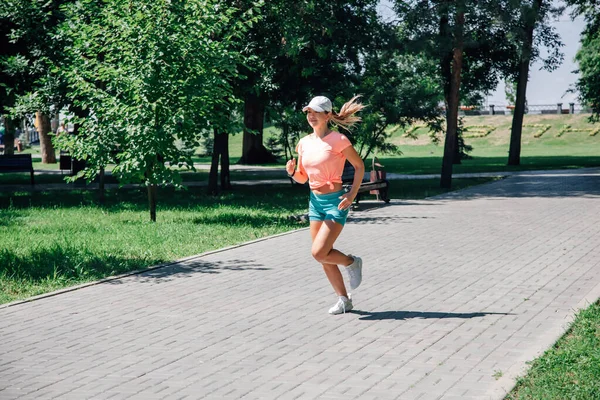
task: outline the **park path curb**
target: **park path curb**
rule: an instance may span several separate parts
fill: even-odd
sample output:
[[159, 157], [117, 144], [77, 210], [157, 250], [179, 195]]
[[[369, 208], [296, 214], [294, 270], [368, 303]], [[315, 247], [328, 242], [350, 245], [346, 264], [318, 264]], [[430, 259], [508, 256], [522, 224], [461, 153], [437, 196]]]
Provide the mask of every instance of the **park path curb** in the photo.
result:
[[544, 348], [530, 350], [523, 353], [516, 364], [504, 373], [498, 381], [498, 386], [490, 394], [496, 396], [506, 396], [516, 385], [518, 378], [526, 375], [530, 367], [527, 363], [539, 357], [549, 349], [567, 333], [579, 312], [597, 302], [600, 297], [600, 282], [565, 316], [563, 324], [548, 332], [540, 341], [540, 346]]

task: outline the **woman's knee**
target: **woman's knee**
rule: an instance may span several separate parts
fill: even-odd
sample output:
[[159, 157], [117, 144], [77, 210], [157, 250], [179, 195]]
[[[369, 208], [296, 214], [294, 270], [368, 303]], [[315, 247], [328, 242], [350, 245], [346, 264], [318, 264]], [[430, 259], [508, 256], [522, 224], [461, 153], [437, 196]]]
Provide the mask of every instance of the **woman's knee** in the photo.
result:
[[312, 257], [317, 261], [320, 262], [324, 262], [328, 255], [331, 250], [332, 249], [328, 249], [321, 246], [313, 246], [311, 250]]

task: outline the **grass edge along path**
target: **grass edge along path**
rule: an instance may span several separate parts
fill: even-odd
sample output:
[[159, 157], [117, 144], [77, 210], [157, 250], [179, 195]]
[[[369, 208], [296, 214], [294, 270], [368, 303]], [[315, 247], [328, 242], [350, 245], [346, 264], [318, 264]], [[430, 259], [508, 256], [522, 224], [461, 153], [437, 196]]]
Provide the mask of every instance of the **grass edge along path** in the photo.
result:
[[512, 391], [506, 396], [504, 400], [534, 400], [545, 399], [552, 400], [556, 399], [585, 400], [600, 399], [600, 299], [593, 304], [577, 312], [574, 320], [564, 335], [548, 350], [536, 359], [528, 363], [530, 367], [526, 375], [518, 378]]
[[[257, 185], [248, 187], [239, 187], [218, 197], [207, 196], [204, 188], [191, 188], [186, 191], [164, 189], [159, 195], [157, 223], [149, 222], [145, 192], [141, 190], [108, 190], [105, 206], [95, 204], [95, 192], [81, 191], [0, 193], [0, 278], [0, 304], [16, 301], [62, 289], [175, 261], [195, 255], [302, 228], [308, 225], [289, 220], [288, 216], [305, 213], [308, 200], [307, 188], [297, 185]], [[397, 199], [420, 199], [448, 192], [439, 188], [439, 180], [394, 181], [391, 186], [391, 197]], [[455, 179], [452, 191], [492, 181], [496, 178]]]

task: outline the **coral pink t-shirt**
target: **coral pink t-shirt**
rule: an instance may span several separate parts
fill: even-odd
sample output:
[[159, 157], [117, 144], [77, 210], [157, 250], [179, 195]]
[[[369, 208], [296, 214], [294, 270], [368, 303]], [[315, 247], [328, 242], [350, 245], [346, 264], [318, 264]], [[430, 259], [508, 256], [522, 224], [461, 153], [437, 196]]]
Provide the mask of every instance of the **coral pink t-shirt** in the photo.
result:
[[336, 131], [332, 131], [322, 139], [318, 136], [314, 134], [307, 135], [300, 140], [296, 149], [301, 158], [300, 170], [308, 176], [309, 180], [309, 188], [316, 189], [326, 185], [333, 189], [335, 183], [342, 183], [341, 179], [346, 158], [341, 152], [352, 144], [350, 140], [344, 135]]

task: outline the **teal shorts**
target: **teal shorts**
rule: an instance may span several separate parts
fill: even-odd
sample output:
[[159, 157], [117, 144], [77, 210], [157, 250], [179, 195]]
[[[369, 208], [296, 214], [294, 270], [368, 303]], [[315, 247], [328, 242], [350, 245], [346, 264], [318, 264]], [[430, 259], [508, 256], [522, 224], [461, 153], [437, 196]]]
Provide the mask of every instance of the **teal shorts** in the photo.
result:
[[345, 224], [349, 210], [339, 210], [338, 206], [341, 200], [339, 197], [347, 191], [343, 190], [337, 192], [325, 194], [314, 194], [311, 190], [310, 194], [309, 209], [309, 221], [319, 221], [332, 220], [342, 225], [343, 226]]

